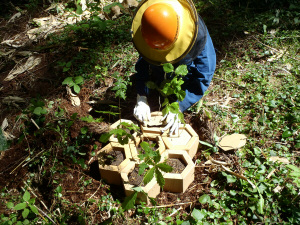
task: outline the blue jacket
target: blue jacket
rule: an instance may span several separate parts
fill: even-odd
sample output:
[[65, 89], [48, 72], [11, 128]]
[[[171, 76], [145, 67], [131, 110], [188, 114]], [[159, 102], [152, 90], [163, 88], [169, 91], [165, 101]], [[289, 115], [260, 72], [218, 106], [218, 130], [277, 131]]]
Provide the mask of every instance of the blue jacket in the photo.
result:
[[[210, 36], [206, 28], [205, 31], [205, 35], [197, 35], [196, 46], [197, 40], [202, 40], [202, 48], [200, 45], [195, 47], [203, 49], [199, 54], [199, 50], [197, 55], [188, 54], [184, 59], [180, 61], [177, 65], [185, 64], [187, 65], [188, 73], [183, 79], [185, 81], [181, 88], [186, 91], [186, 95], [183, 101], [179, 102], [180, 110], [183, 112], [197, 102], [203, 97], [204, 93], [207, 89], [212, 79], [216, 66], [216, 55], [214, 46]], [[146, 96], [150, 93], [146, 86], [146, 82], [150, 80], [155, 82], [158, 85], [163, 81], [164, 73], [162, 66], [153, 65], [149, 63], [141, 57], [140, 57], [136, 64], [135, 68], [137, 72], [135, 75], [136, 79], [137, 94]], [[194, 46], [191, 51], [195, 51]], [[205, 26], [204, 23], [199, 25]], [[206, 41], [204, 46], [203, 40]]]

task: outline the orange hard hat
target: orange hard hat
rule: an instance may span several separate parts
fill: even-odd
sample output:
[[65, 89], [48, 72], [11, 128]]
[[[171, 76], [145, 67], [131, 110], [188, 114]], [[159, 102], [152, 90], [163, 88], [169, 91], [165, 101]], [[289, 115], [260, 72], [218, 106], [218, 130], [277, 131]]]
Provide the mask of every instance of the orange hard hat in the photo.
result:
[[142, 36], [146, 42], [151, 48], [164, 50], [169, 48], [176, 41], [178, 34], [179, 27], [178, 16], [174, 9], [171, 5], [164, 3], [157, 3], [148, 7], [143, 14], [141, 24], [141, 28]]
[[182, 59], [190, 52], [196, 40], [198, 32], [198, 15], [193, 0], [141, 0], [136, 10], [132, 21], [131, 32], [134, 46], [142, 57], [150, 63], [156, 65], [160, 65], [168, 62], [173, 64], [180, 61]]

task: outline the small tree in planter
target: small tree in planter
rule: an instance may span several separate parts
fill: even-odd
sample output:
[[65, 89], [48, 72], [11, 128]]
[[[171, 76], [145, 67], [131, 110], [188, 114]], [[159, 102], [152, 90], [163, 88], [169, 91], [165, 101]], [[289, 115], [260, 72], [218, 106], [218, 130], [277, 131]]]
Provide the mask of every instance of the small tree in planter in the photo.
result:
[[137, 145], [131, 144], [133, 143], [129, 144], [129, 146], [131, 151], [132, 159], [135, 161], [140, 161], [139, 157], [138, 155], [142, 153], [143, 154], [145, 153], [140, 143], [147, 142], [151, 146], [154, 151], [159, 151], [160, 155], [161, 154], [166, 150], [166, 147], [163, 141], [161, 136], [155, 136], [157, 135], [149, 136], [150, 135], [145, 136], [144, 134], [139, 138], [139, 142], [137, 142]]
[[[102, 179], [106, 180], [107, 183], [121, 185], [122, 183], [121, 177], [120, 173], [129, 162], [132, 157], [130, 149], [128, 144], [129, 140], [136, 140], [130, 132], [138, 132], [139, 127], [132, 123], [124, 122], [120, 122], [115, 129], [111, 130], [107, 133], [100, 136], [100, 141], [104, 143], [108, 142], [112, 135], [119, 142], [113, 142], [113, 141], [108, 144], [97, 153], [100, 173]], [[118, 160], [121, 161], [117, 164], [114, 163], [116, 158], [123, 156], [123, 160]]]
[[139, 168], [138, 173], [140, 175], [144, 174], [143, 179], [143, 185], [148, 188], [144, 188], [140, 185], [137, 187], [129, 186], [125, 185], [128, 181], [128, 173], [132, 166], [128, 171], [128, 167], [121, 172], [123, 180], [126, 183], [124, 183], [125, 193], [128, 195], [122, 205], [125, 210], [129, 209], [133, 207], [137, 199], [141, 201], [145, 201], [149, 203], [148, 198], [152, 204], [156, 205], [154, 198], [160, 192], [157, 192], [157, 185], [155, 191], [146, 193], [149, 191], [147, 184], [151, 184], [151, 186], [155, 186], [155, 182], [162, 188], [164, 187], [165, 183], [162, 172], [167, 173], [172, 171], [172, 167], [167, 164], [161, 160], [161, 155], [159, 151], [154, 151], [152, 146], [147, 142], [143, 142], [140, 144], [144, 152], [138, 155], [141, 163], [137, 164]]
[[[187, 67], [186, 65], [182, 65], [178, 66], [175, 70], [173, 65], [169, 63], [163, 64], [163, 68], [165, 72], [165, 78], [163, 82], [161, 83], [159, 87], [153, 82], [152, 81], [148, 81], [147, 83], [147, 87], [151, 89], [155, 89], [159, 91], [162, 96], [164, 97], [164, 101], [162, 105], [164, 107], [162, 111], [163, 115], [164, 116], [168, 114], [170, 112], [176, 114], [181, 123], [184, 123], [184, 118], [183, 114], [180, 110], [178, 101], [184, 101], [185, 95], [186, 95], [185, 91], [181, 89], [181, 86], [184, 82], [182, 78], [182, 77], [187, 75], [188, 73]], [[171, 95], [176, 95], [174, 96], [179, 100], [175, 102], [170, 102], [170, 99]], [[167, 74], [171, 76], [167, 78]]]

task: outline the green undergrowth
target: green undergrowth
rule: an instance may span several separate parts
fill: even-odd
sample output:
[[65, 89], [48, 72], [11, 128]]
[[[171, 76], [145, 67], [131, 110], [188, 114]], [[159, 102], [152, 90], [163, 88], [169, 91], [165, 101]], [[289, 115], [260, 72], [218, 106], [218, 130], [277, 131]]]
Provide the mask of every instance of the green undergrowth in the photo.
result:
[[[131, 77], [138, 55], [132, 44], [129, 31], [131, 20], [130, 11], [123, 9], [123, 14], [116, 19], [101, 20], [95, 17], [67, 27], [58, 34], [52, 34], [42, 46], [35, 46], [36, 50], [46, 53], [53, 54], [60, 52], [62, 56], [52, 66], [61, 73], [56, 89], [69, 85], [73, 92], [79, 95], [92, 84], [91, 96], [98, 100], [118, 99], [117, 103], [109, 104], [84, 116], [65, 110], [60, 95], [50, 99], [39, 96], [31, 99], [28, 106], [20, 110], [15, 120], [21, 129], [16, 141], [5, 141], [4, 132], [0, 131], [0, 152], [18, 145], [24, 158], [9, 171], [13, 177], [19, 168], [27, 168], [21, 187], [9, 189], [9, 185], [2, 187], [1, 200], [2, 209], [0, 219], [2, 224], [95, 224], [103, 222], [107, 224], [257, 224], [300, 224], [300, 171], [299, 167], [300, 131], [300, 87], [299, 80], [300, 56], [299, 7], [296, 1], [225, 1], [195, 1], [197, 8], [207, 24], [212, 38], [217, 49], [218, 64], [211, 86], [201, 101], [185, 113], [196, 118], [205, 115], [214, 126], [214, 138], [210, 141], [202, 140], [198, 150], [203, 153], [196, 160], [199, 169], [211, 157], [227, 163], [226, 168], [230, 168], [230, 172], [220, 165], [210, 165], [204, 173], [208, 176], [202, 182], [206, 187], [198, 193], [197, 200], [192, 202], [178, 199], [174, 204], [151, 206], [143, 204], [133, 205], [130, 211], [123, 209], [124, 196], [112, 186], [107, 185], [98, 174], [92, 174], [90, 159], [96, 156], [97, 150], [103, 146], [100, 136], [106, 129], [100, 130], [102, 123], [110, 123], [122, 117], [121, 104], [125, 104], [128, 99], [127, 93], [132, 89]], [[218, 137], [239, 132], [247, 136], [246, 146], [238, 150], [225, 152], [217, 146]], [[69, 7], [80, 11], [79, 1], [72, 1]], [[66, 181], [71, 179], [76, 190], [69, 191]], [[117, 130], [115, 134], [121, 134], [123, 139], [130, 138], [124, 130]], [[102, 11], [92, 4], [89, 9], [96, 15]], [[37, 1], [31, 1], [27, 7], [38, 7]], [[100, 91], [102, 87], [109, 87], [105, 93]], [[179, 203], [187, 203], [188, 207]]]

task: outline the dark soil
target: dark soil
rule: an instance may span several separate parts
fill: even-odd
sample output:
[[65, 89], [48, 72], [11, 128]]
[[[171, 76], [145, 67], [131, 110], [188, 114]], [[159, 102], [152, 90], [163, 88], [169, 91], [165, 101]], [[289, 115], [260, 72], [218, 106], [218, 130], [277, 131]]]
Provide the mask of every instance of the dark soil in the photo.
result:
[[182, 159], [178, 158], [171, 158], [167, 159], [166, 163], [173, 168], [172, 173], [177, 173], [179, 174], [185, 169], [186, 165], [186, 164]]
[[136, 166], [132, 172], [128, 174], [129, 183], [135, 186], [139, 186], [143, 181], [144, 175], [142, 175], [144, 174], [140, 175], [138, 173], [139, 168], [137, 167]]
[[115, 150], [113, 150], [109, 153], [105, 154], [105, 164], [108, 165], [113, 165], [117, 166], [121, 164], [121, 162], [123, 162], [125, 158], [125, 155], [123, 151]]

